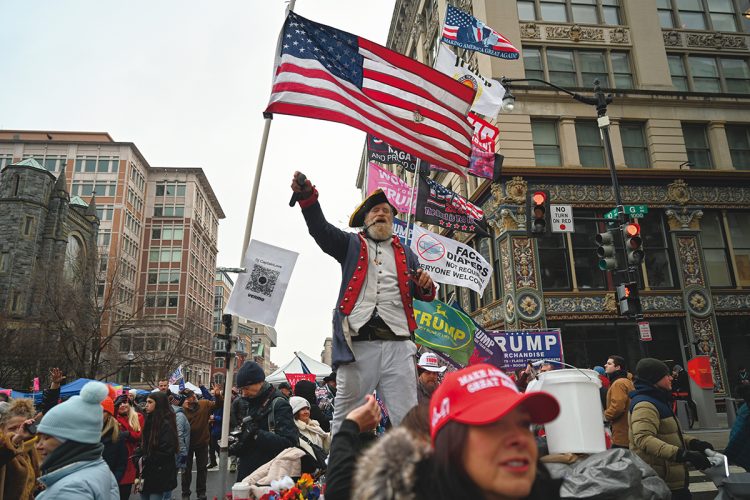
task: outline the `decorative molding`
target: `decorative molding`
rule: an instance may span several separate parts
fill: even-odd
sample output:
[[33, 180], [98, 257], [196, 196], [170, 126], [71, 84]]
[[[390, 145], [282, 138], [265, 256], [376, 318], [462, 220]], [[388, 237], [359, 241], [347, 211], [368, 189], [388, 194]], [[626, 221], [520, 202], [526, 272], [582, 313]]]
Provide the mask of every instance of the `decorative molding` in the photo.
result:
[[703, 211], [699, 210], [692, 210], [687, 207], [684, 207], [680, 209], [667, 209], [665, 212], [668, 222], [671, 231], [688, 230], [700, 230], [700, 221], [703, 215]]
[[574, 42], [585, 41], [604, 41], [604, 30], [600, 28], [581, 27], [577, 24], [570, 26], [545, 26], [546, 39], [553, 40], [567, 39]]
[[513, 237], [511, 239], [513, 258], [513, 265], [515, 273], [515, 281], [516, 289], [525, 288], [530, 288], [534, 289], [538, 288], [537, 284], [535, 254], [533, 244], [531, 238], [525, 237]]
[[667, 199], [671, 201], [680, 205], [686, 204], [690, 199], [690, 194], [688, 186], [686, 182], [682, 179], [678, 179], [671, 183], [667, 185]]
[[609, 29], [608, 32], [609, 41], [612, 43], [625, 44], [630, 44], [629, 33], [629, 29], [621, 27], [616, 27], [618, 28]]
[[519, 27], [522, 40], [545, 40], [578, 43], [580, 42], [611, 45], [631, 45], [630, 28], [623, 26], [608, 28], [602, 28], [595, 26], [584, 26], [577, 24], [549, 24], [533, 22], [520, 22]]
[[664, 45], [668, 47], [682, 47], [682, 41], [681, 34], [676, 31], [663, 31], [663, 37]]
[[724, 311], [731, 310], [750, 310], [750, 294], [712, 294], [715, 309]]
[[691, 47], [723, 49], [747, 50], [747, 44], [744, 36], [732, 35], [728, 35], [720, 33], [688, 33], [686, 36], [686, 46]]
[[712, 318], [700, 318], [691, 316], [690, 319], [692, 330], [693, 339], [696, 349], [696, 354], [709, 356], [715, 385], [714, 392], [719, 393], [726, 393], [725, 384], [716, 347], [716, 338], [714, 324]]
[[535, 23], [521, 23], [520, 27], [521, 35], [521, 39], [541, 39], [541, 34], [539, 26]]
[[[565, 314], [588, 313], [617, 314], [617, 306], [613, 292], [605, 295], [587, 296], [575, 295], [565, 296], [545, 297], [544, 301], [547, 314]], [[650, 313], [676, 311], [683, 311], [683, 298], [679, 295], [641, 295], [641, 302], [643, 310]]]
[[698, 247], [697, 236], [680, 236], [676, 238], [677, 244], [677, 251], [680, 261], [678, 267], [682, 273], [682, 281], [685, 288], [693, 286], [705, 287], [705, 280], [703, 274]]
[[713, 307], [710, 295], [703, 287], [691, 290], [686, 290], [685, 292], [688, 311], [693, 315], [700, 317], [705, 317], [709, 315], [713, 312]]

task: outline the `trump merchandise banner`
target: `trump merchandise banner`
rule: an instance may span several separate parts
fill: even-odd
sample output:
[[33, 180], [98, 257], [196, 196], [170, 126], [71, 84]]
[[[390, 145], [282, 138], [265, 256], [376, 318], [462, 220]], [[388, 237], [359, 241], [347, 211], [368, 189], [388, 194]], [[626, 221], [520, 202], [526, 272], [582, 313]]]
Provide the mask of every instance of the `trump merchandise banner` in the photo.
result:
[[542, 359], [563, 362], [563, 349], [560, 329], [552, 329], [537, 331], [502, 331], [484, 330], [477, 326], [474, 336], [476, 350], [472, 358], [472, 362], [486, 362], [507, 371], [512, 371], [525, 368], [528, 363]]
[[417, 256], [423, 269], [428, 272], [435, 282], [470, 288], [481, 295], [491, 279], [492, 269], [491, 265], [483, 258], [481, 254], [470, 247], [453, 239], [438, 235], [414, 224], [412, 228], [411, 248]]
[[[416, 203], [416, 197], [412, 196], [412, 191], [410, 186], [397, 175], [383, 168], [372, 162], [368, 164], [367, 192], [371, 193], [380, 187], [386, 195], [389, 202], [396, 207], [399, 213], [406, 214], [414, 214], [414, 206]], [[413, 205], [409, 207], [410, 197]]]
[[443, 353], [462, 366], [467, 364], [474, 350], [473, 334], [475, 327], [470, 317], [464, 313], [438, 300], [427, 302], [414, 299], [414, 313], [417, 326], [415, 332], [415, 342]]

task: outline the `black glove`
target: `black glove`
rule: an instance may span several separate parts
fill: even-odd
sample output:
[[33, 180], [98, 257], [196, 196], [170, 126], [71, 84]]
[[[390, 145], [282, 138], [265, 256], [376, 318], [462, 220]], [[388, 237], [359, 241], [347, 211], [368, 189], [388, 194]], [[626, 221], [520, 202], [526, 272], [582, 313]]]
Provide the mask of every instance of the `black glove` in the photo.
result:
[[690, 441], [688, 448], [693, 451], [703, 452], [707, 449], [715, 450], [712, 444], [706, 441], [695, 439]]
[[682, 463], [689, 462], [699, 470], [703, 470], [711, 467], [711, 464], [706, 456], [702, 452], [696, 451], [688, 451], [681, 448], [676, 457], [677, 462]]

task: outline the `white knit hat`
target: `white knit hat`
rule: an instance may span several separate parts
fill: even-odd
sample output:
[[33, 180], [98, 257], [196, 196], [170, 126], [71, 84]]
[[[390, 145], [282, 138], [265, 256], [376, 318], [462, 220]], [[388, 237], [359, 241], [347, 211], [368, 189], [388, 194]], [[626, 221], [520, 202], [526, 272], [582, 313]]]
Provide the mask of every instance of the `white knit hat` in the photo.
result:
[[73, 396], [68, 400], [54, 407], [46, 413], [37, 428], [38, 432], [55, 437], [82, 443], [94, 444], [100, 442], [103, 423], [103, 409], [100, 403], [107, 397], [109, 392], [107, 386], [100, 382], [92, 381], [84, 385], [79, 396]]
[[310, 404], [305, 398], [298, 396], [292, 396], [289, 401], [292, 408], [293, 415], [299, 411], [305, 408], [310, 408]]

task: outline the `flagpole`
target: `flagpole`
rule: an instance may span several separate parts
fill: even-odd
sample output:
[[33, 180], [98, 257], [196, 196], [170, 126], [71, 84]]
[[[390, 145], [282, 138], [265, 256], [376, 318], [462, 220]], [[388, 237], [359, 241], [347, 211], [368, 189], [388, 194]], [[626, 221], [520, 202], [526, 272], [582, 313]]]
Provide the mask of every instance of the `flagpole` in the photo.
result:
[[[414, 203], [413, 201], [415, 196], [415, 193], [418, 188], [417, 183], [417, 179], [421, 170], [421, 162], [424, 160], [418, 160], [413, 177], [408, 206], [406, 230], [405, 238], [406, 246], [410, 246], [410, 242], [409, 240], [411, 236], [411, 221], [412, 213], [411, 213]], [[414, 221], [416, 223], [416, 210], [415, 208]]]

